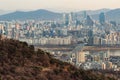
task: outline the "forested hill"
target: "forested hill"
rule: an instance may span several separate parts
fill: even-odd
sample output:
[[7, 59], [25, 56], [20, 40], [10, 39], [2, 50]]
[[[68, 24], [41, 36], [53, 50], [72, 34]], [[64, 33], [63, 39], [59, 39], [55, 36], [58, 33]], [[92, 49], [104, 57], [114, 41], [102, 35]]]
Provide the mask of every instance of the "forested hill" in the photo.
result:
[[99, 72], [87, 71], [81, 70], [83, 69], [78, 69], [73, 66], [69, 64], [58, 60], [53, 58], [52, 57], [50, 54], [39, 49], [38, 51], [34, 51], [34, 46], [29, 45], [25, 42], [21, 42], [16, 40], [8, 39], [2, 39], [4, 40], [0, 40], [0, 80], [117, 80], [111, 77], [112, 76], [107, 76], [103, 75]]

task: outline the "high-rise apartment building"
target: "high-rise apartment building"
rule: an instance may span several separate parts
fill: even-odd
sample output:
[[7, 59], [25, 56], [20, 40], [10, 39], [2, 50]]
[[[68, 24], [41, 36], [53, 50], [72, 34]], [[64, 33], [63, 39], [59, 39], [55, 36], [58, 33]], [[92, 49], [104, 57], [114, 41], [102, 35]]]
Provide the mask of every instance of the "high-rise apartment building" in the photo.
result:
[[105, 22], [105, 14], [104, 13], [100, 13], [99, 18], [99, 20], [100, 24], [104, 24]]
[[77, 53], [77, 62], [80, 63], [84, 63], [85, 61], [85, 53], [82, 51], [81, 51]]

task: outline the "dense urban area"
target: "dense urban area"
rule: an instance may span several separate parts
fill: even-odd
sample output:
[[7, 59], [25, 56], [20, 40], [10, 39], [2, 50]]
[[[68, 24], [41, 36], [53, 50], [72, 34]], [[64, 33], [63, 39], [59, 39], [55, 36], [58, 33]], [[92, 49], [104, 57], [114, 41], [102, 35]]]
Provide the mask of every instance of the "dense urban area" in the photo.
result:
[[[30, 45], [34, 45], [36, 49], [38, 48], [42, 48], [47, 51], [51, 53], [54, 57], [54, 58], [62, 60], [62, 61], [70, 63], [78, 68], [80, 67], [81, 68], [85, 70], [105, 70], [119, 72], [120, 70], [120, 54], [116, 55], [112, 54], [110, 51], [109, 47], [113, 47], [113, 48], [118, 47], [119, 49], [120, 45], [120, 24], [115, 21], [110, 21], [106, 20], [106, 16], [105, 13], [100, 13], [99, 16], [99, 20], [95, 20], [89, 15], [88, 15], [86, 11], [84, 11], [82, 16], [79, 19], [78, 16], [76, 13], [63, 13], [63, 17], [61, 19], [55, 20], [18, 20], [4, 21], [0, 21], [0, 34], [2, 34], [2, 38], [14, 39], [17, 40], [21, 41], [26, 42]], [[82, 49], [85, 47], [91, 47], [93, 46], [100, 47], [104, 47], [104, 48], [108, 47], [106, 50], [96, 51], [87, 51]], [[47, 49], [44, 48], [49, 48]], [[68, 49], [71, 48], [70, 50]]]

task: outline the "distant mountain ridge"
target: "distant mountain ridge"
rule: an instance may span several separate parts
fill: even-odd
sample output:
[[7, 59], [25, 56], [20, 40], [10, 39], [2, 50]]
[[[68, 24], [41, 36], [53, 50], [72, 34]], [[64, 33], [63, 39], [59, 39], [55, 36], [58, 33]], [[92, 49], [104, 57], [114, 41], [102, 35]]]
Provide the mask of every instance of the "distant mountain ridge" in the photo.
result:
[[[109, 10], [110, 11], [104, 12], [106, 17], [106, 20], [109, 21], [117, 21], [115, 22], [120, 23], [120, 8], [117, 9]], [[98, 20], [99, 18], [99, 14], [95, 14], [91, 15], [94, 20]]]
[[0, 16], [0, 20], [21, 20], [32, 19], [45, 20], [50, 20], [59, 19], [57, 18], [61, 17], [60, 13], [56, 13], [49, 11], [41, 9], [40, 10], [32, 11], [25, 12], [21, 11], [18, 11], [11, 13]]
[[77, 12], [77, 14], [83, 14], [84, 11], [87, 11], [85, 12], [89, 15], [100, 14], [102, 12], [106, 13], [107, 12], [111, 10], [112, 9], [100, 9], [96, 10], [85, 10], [81, 11]]
[[14, 11], [8, 10], [9, 11], [4, 10], [0, 10], [0, 15], [4, 15], [12, 12]]
[[112, 20], [117, 22], [120, 23], [120, 7], [119, 9], [115, 9], [110, 11], [106, 13], [107, 20], [111, 20], [112, 22]]
[[[58, 13], [42, 9], [38, 9], [40, 10], [30, 11], [24, 11], [26, 12], [22, 11], [18, 11], [6, 14], [0, 16], [0, 20], [25, 20], [29, 19], [42, 20], [57, 20], [62, 18], [62, 13]], [[94, 20], [98, 20], [99, 18], [99, 14], [102, 12], [104, 12], [106, 16], [106, 20], [111, 21], [115, 21], [119, 23], [120, 23], [120, 8], [116, 9], [111, 9], [113, 10], [109, 9], [105, 9], [93, 10], [85, 10], [89, 16], [90, 14]], [[83, 11], [78, 11], [80, 12], [74, 12], [78, 14], [78, 16], [82, 16], [83, 15]]]

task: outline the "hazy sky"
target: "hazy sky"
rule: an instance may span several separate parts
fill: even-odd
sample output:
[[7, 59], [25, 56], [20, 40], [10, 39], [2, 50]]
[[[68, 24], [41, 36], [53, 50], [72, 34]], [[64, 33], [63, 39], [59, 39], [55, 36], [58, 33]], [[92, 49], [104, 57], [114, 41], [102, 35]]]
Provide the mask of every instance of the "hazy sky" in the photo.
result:
[[54, 10], [61, 11], [71, 11], [86, 10], [92, 10], [104, 8], [120, 8], [120, 0], [0, 0], [0, 9], [3, 10], [29, 10], [44, 9]]

